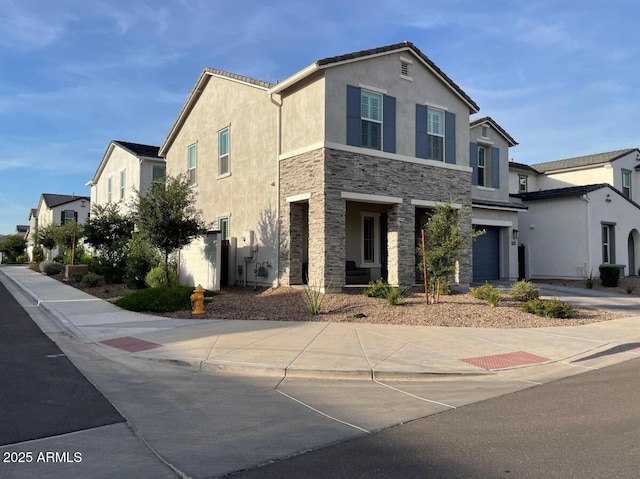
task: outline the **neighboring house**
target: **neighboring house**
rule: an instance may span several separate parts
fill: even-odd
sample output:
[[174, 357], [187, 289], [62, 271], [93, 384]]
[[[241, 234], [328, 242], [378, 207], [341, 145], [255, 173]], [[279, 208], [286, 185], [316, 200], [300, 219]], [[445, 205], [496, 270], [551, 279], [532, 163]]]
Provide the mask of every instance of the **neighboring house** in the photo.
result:
[[[229, 242], [229, 257], [218, 266], [206, 252], [216, 241], [211, 237], [185, 251], [180, 281], [193, 283], [217, 278], [228, 264], [228, 281], [267, 285], [292, 285], [308, 283], [321, 289], [342, 287], [346, 282], [345, 266], [347, 262], [367, 274], [356, 276], [361, 280], [383, 277], [393, 284], [413, 284], [416, 279], [416, 240], [429, 212], [434, 206], [453, 199], [468, 215], [462, 230], [471, 231], [471, 169], [468, 156], [470, 140], [469, 115], [480, 110], [474, 101], [413, 44], [406, 42], [319, 60], [276, 85], [218, 70], [205, 68], [158, 154], [166, 158], [168, 174], [189, 172], [204, 220], [213, 224]], [[459, 270], [460, 283], [471, 282], [471, 258], [463, 258]], [[509, 143], [496, 133], [497, 141]]]
[[599, 266], [603, 264], [614, 264], [619, 266], [623, 275], [636, 275], [640, 266], [640, 192], [635, 191], [634, 185], [638, 185], [640, 150], [634, 148], [537, 164], [529, 166], [516, 163], [510, 164], [511, 176], [511, 192], [527, 206], [528, 210], [520, 214], [520, 241], [526, 265], [526, 278], [558, 277], [563, 278], [583, 278], [591, 274], [597, 276]]
[[16, 227], [15, 234], [18, 235], [22, 236], [22, 238], [26, 238], [27, 235], [29, 230], [29, 225], [16, 225]]
[[26, 251], [29, 259], [32, 260], [33, 258], [33, 249], [37, 244], [38, 227], [37, 214], [37, 208], [31, 208], [29, 215], [29, 224], [28, 231], [25, 237], [27, 245]]
[[85, 184], [91, 188], [91, 205], [104, 205], [108, 203], [119, 203], [121, 213], [126, 213], [130, 210], [129, 203], [136, 191], [145, 192], [154, 181], [160, 181], [165, 175], [165, 161], [157, 154], [160, 147], [122, 141], [111, 141], [91, 181]]
[[509, 148], [518, 144], [503, 128], [490, 117], [484, 117], [470, 121], [470, 164], [473, 169], [472, 176], [472, 221], [474, 230], [485, 232], [480, 236], [476, 237], [473, 242], [473, 281], [478, 282], [503, 279], [514, 280], [518, 278], [518, 213], [527, 209], [520, 202], [512, 201], [509, 195]]
[[[38, 225], [38, 229], [50, 224], [58, 225], [62, 225], [69, 221], [73, 220], [80, 224], [84, 224], [89, 216], [90, 206], [90, 197], [84, 196], [52, 194], [43, 193], [40, 198], [36, 212], [34, 222]], [[57, 247], [50, 251], [45, 251], [46, 258], [51, 259], [58, 255], [60, 251]], [[37, 239], [37, 230], [33, 237]]]

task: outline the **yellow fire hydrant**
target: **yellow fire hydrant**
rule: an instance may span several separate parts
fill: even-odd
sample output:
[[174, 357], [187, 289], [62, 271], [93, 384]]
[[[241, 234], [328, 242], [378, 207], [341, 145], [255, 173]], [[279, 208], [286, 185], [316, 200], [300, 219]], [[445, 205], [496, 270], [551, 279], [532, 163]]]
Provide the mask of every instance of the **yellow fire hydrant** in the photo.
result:
[[199, 284], [194, 290], [193, 294], [190, 297], [192, 304], [192, 314], [196, 315], [205, 314], [204, 305], [204, 295], [205, 289]]

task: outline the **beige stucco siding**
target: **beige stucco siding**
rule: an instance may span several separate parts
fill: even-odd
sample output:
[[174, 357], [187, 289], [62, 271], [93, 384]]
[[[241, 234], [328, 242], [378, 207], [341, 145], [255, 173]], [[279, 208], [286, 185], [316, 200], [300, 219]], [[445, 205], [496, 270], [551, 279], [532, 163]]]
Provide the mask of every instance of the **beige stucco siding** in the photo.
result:
[[319, 73], [299, 83], [293, 88], [288, 89], [282, 96], [282, 151], [284, 155], [316, 145], [324, 141], [325, 117], [325, 82], [323, 73]]
[[538, 184], [541, 189], [553, 189], [576, 185], [585, 185], [603, 183], [608, 183], [613, 185], [614, 177], [612, 165], [608, 163], [604, 165], [597, 165], [593, 167], [570, 171], [560, 172], [550, 172], [539, 177]]
[[[346, 97], [347, 85], [370, 87], [384, 91], [388, 95], [396, 98], [396, 154], [411, 157], [416, 157], [415, 143], [416, 104], [424, 105], [428, 103], [432, 105], [446, 107], [447, 111], [456, 115], [456, 164], [468, 166], [469, 142], [469, 107], [415, 57], [410, 52], [402, 52], [340, 65], [325, 70], [326, 100], [326, 142], [346, 144]], [[410, 59], [414, 62], [409, 67], [409, 72], [413, 82], [400, 77], [401, 57]]]
[[[197, 166], [195, 191], [197, 196], [196, 207], [201, 210], [204, 221], [215, 230], [219, 227], [218, 218], [229, 217], [229, 232], [231, 237], [243, 238], [248, 231], [256, 232], [257, 243], [261, 245], [259, 260], [275, 264], [277, 256], [277, 247], [273, 245], [266, 246], [259, 233], [261, 221], [267, 211], [277, 218], [277, 107], [270, 100], [266, 90], [228, 79], [212, 76], [166, 153], [167, 173], [173, 176], [187, 172], [188, 156], [188, 146], [197, 144]], [[230, 174], [218, 176], [219, 147], [218, 142], [218, 131], [229, 127], [229, 156]], [[251, 256], [247, 246], [247, 251], [238, 251], [238, 257]], [[270, 283], [276, 278], [272, 275], [264, 281]], [[237, 246], [241, 247], [243, 243], [240, 239]]]

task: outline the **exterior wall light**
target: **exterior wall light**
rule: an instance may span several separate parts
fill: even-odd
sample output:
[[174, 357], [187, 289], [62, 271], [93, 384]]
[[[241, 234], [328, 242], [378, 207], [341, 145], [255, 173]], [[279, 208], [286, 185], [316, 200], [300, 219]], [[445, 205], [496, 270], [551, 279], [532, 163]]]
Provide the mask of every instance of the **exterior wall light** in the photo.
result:
[[517, 229], [513, 229], [512, 232], [512, 239], [517, 240], [519, 237], [519, 231]]

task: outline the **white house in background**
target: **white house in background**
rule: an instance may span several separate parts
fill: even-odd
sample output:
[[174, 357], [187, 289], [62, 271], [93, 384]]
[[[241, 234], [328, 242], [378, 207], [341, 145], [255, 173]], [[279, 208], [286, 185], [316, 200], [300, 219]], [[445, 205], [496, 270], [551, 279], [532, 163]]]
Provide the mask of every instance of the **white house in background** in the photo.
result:
[[[84, 196], [66, 195], [43, 193], [40, 198], [33, 222], [36, 226], [35, 230], [32, 237], [37, 238], [39, 228], [52, 224], [57, 225], [61, 225], [73, 220], [80, 224], [84, 224], [89, 216], [90, 208], [90, 197]], [[51, 259], [59, 254], [59, 248], [57, 247], [50, 251], [45, 251], [45, 255], [47, 259]]]
[[129, 201], [135, 193], [135, 190], [143, 192], [147, 190], [154, 181], [161, 180], [165, 175], [165, 161], [157, 154], [160, 147], [122, 141], [111, 141], [91, 181], [85, 184], [91, 188], [91, 205], [104, 205], [108, 203], [118, 203], [120, 207], [120, 213], [125, 213], [129, 211]]
[[512, 195], [520, 199], [529, 209], [520, 213], [520, 240], [527, 278], [583, 278], [593, 273], [597, 277], [599, 266], [604, 264], [619, 265], [622, 275], [636, 275], [640, 264], [640, 191], [636, 191], [639, 180], [640, 149], [634, 148], [531, 165], [510, 163], [510, 188]]
[[472, 222], [474, 230], [483, 230], [484, 234], [473, 240], [473, 281], [478, 282], [503, 279], [514, 280], [518, 278], [518, 213], [527, 209], [520, 202], [512, 200], [509, 195], [509, 148], [518, 144], [491, 116], [470, 120], [470, 165], [473, 169], [472, 176]]
[[28, 231], [25, 237], [26, 243], [26, 250], [27, 256], [31, 261], [33, 258], [32, 254], [33, 252], [33, 248], [36, 246], [38, 225], [37, 220], [37, 208], [31, 208], [29, 215], [29, 226]]

